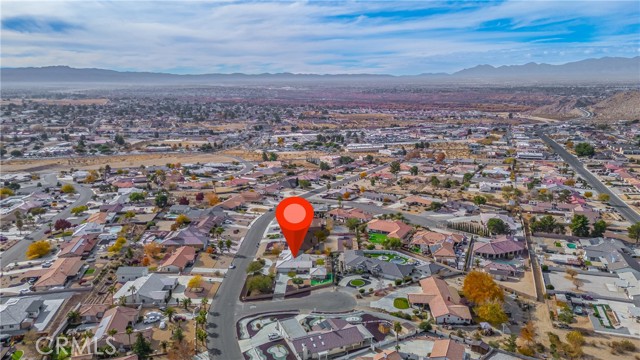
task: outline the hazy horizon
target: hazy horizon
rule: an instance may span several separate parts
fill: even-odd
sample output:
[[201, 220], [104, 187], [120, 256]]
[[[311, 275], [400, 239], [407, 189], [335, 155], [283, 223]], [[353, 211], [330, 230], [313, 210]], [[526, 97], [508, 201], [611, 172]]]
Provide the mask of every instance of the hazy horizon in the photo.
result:
[[120, 71], [142, 71], [181, 74], [237, 73], [366, 74], [413, 75], [425, 73], [451, 73], [478, 65], [487, 64], [494, 66], [534, 63], [561, 64], [591, 58], [614, 57], [630, 58], [640, 55], [640, 8], [635, 1], [575, 1], [553, 2], [505, 1], [449, 3], [443, 2], [258, 2], [245, 1], [215, 2], [186, 2], [162, 1], [158, 2], [118, 1], [112, 2], [78, 1], [35, 2], [31, 1], [2, 1], [2, 64], [4, 68], [62, 65], [77, 68], [96, 68]]

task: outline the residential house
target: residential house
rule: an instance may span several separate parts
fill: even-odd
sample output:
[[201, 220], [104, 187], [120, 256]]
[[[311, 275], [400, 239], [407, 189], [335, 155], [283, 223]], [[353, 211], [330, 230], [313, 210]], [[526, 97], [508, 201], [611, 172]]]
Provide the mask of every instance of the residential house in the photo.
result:
[[384, 234], [391, 238], [397, 238], [404, 241], [413, 230], [413, 227], [399, 220], [388, 220], [374, 219], [367, 223], [367, 228], [369, 232], [379, 233]]
[[356, 208], [347, 209], [341, 208], [337, 208], [330, 210], [327, 214], [335, 220], [344, 222], [348, 219], [353, 218], [357, 219], [361, 223], [370, 221], [374, 218], [372, 215], [361, 210]]
[[85, 257], [89, 255], [92, 251], [98, 242], [98, 234], [91, 234], [72, 238], [70, 242], [63, 245], [61, 250], [58, 254], [58, 257]]
[[430, 311], [437, 324], [463, 324], [467, 325], [471, 323], [472, 317], [469, 308], [461, 303], [461, 300], [457, 290], [447, 284], [444, 280], [433, 277], [420, 280], [420, 285], [422, 289], [422, 293], [412, 293], [408, 294], [408, 299], [411, 305], [426, 306]]
[[[127, 328], [134, 327], [140, 315], [140, 308], [133, 308], [122, 306], [116, 306], [106, 311], [99, 323], [94, 332], [94, 336], [99, 346], [104, 346], [107, 342], [107, 338], [112, 337], [109, 342], [118, 347], [122, 346], [126, 348], [131, 348], [137, 337], [137, 333], [142, 333], [142, 335], [150, 341], [152, 329], [150, 328], [138, 330], [134, 330], [132, 334], [127, 334]], [[109, 332], [114, 329], [116, 334], [112, 335]]]
[[148, 275], [148, 268], [143, 266], [121, 266], [116, 270], [116, 275], [117, 281], [121, 283], [125, 283]]
[[429, 359], [442, 360], [465, 360], [469, 358], [468, 354], [465, 351], [465, 346], [450, 339], [439, 339], [434, 342], [429, 358]]
[[368, 346], [373, 341], [374, 337], [362, 324], [354, 325], [342, 320], [332, 319], [326, 320], [314, 327], [309, 333], [300, 324], [295, 317], [291, 319], [279, 320], [276, 329], [278, 329], [286, 342], [295, 353], [297, 358], [306, 359], [321, 359], [332, 358], [350, 351]]
[[483, 242], [477, 241], [474, 245], [473, 253], [478, 256], [489, 259], [506, 258], [512, 258], [516, 256], [521, 256], [525, 249], [525, 244], [512, 238], [506, 236], [502, 236], [496, 239], [493, 239], [488, 242]]
[[96, 323], [100, 321], [103, 317], [105, 313], [111, 306], [104, 304], [83, 304], [78, 311], [80, 315], [81, 321], [83, 323]]
[[157, 273], [150, 274], [125, 283], [113, 296], [115, 303], [123, 296], [125, 304], [140, 304], [144, 306], [160, 306], [171, 302], [171, 295], [178, 283], [177, 278]]
[[506, 280], [510, 277], [516, 276], [517, 271], [515, 267], [509, 264], [503, 263], [499, 263], [488, 261], [482, 268], [484, 272], [490, 274], [494, 279], [502, 281]]
[[361, 271], [366, 272], [374, 276], [378, 276], [384, 278], [393, 280], [402, 279], [417, 273], [415, 265], [402, 264], [398, 264], [374, 258], [366, 257], [364, 251], [360, 250], [347, 250], [340, 255], [340, 261], [339, 265], [342, 270], [346, 272], [355, 271]]
[[62, 287], [66, 286], [67, 282], [77, 277], [80, 273], [84, 263], [80, 257], [62, 257], [64, 258], [59, 258], [53, 263], [51, 267], [41, 273], [38, 279], [33, 286], [36, 291], [45, 291], [57, 287]]
[[4, 304], [0, 304], [0, 328], [1, 334], [18, 334], [26, 331], [30, 329], [40, 314], [44, 307], [44, 302], [41, 297], [37, 296], [29, 296], [31, 297], [9, 298]]
[[158, 270], [162, 272], [182, 272], [187, 267], [193, 264], [195, 260], [196, 256], [196, 252], [194, 248], [190, 246], [183, 246], [178, 248], [172, 253], [170, 257], [165, 260], [160, 266]]

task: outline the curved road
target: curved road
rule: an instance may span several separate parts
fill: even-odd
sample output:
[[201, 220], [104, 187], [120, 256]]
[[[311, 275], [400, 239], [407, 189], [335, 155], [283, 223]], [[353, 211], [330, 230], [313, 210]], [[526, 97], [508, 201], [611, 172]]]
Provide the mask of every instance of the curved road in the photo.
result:
[[[210, 306], [207, 322], [208, 337], [207, 344], [210, 359], [221, 359], [225, 360], [244, 359], [238, 344], [236, 328], [236, 323], [239, 318], [248, 314], [247, 308], [255, 305], [241, 303], [239, 300], [242, 288], [246, 279], [246, 268], [255, 257], [259, 243], [269, 223], [274, 219], [274, 211], [269, 211], [255, 220], [250, 227], [237, 253], [233, 262], [236, 268], [228, 271]], [[335, 310], [340, 307], [344, 310], [349, 310], [356, 306], [352, 297], [339, 292], [324, 292], [302, 299], [293, 299], [256, 303], [256, 312], [276, 310], [309, 309]], [[359, 175], [355, 175], [333, 183], [333, 189], [350, 182], [359, 179]], [[327, 191], [325, 188], [318, 188], [299, 196], [307, 198]], [[380, 165], [366, 172], [370, 173], [378, 171], [389, 165]], [[347, 300], [348, 296], [352, 301]]]
[[[79, 195], [78, 199], [74, 203], [67, 206], [68, 207], [50, 219], [52, 223], [59, 219], [65, 219], [71, 217], [71, 208], [79, 206], [86, 205], [95, 193], [89, 188], [79, 184], [70, 182], [60, 182], [63, 183], [69, 183], [74, 186]], [[31, 241], [26, 239], [22, 239], [9, 249], [0, 254], [0, 262], [4, 266], [19, 261], [25, 260], [25, 254], [28, 247], [31, 243]], [[45, 237], [45, 231], [49, 229], [48, 224], [43, 224], [35, 231], [30, 234], [31, 238], [34, 240], [38, 240]], [[44, 182], [49, 186], [53, 186], [55, 187], [58, 180], [55, 174], [48, 174], [43, 177]]]
[[633, 223], [640, 222], [640, 215], [635, 211], [616, 194], [612, 191], [595, 176], [585, 168], [580, 160], [566, 150], [562, 146], [542, 132], [538, 132], [538, 136], [549, 146], [584, 179], [585, 179], [587, 183], [600, 193], [604, 193], [610, 196], [609, 204], [619, 212], [624, 217], [629, 221]]

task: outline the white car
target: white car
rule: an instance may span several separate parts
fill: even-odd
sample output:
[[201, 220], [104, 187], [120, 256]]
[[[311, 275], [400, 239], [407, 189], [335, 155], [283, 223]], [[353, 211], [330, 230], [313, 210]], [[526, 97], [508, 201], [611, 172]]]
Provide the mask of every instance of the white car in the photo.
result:
[[159, 329], [163, 330], [166, 329], [167, 326], [165, 321], [161, 321], [159, 325]]
[[154, 323], [161, 320], [160, 319], [160, 318], [155, 316], [151, 316], [144, 319], [143, 322], [145, 324], [149, 324]]
[[234, 269], [237, 267], [233, 264], [230, 264], [229, 267], [229, 269]]
[[281, 336], [279, 334], [275, 333], [270, 333], [268, 336], [269, 340], [277, 340], [281, 338]]

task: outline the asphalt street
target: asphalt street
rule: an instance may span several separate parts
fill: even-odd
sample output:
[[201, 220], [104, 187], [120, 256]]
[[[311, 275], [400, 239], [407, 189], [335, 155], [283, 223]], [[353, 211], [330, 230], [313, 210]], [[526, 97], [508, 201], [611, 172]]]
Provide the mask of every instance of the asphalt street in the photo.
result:
[[[33, 240], [23, 239], [19, 241], [12, 247], [0, 254], [0, 263], [3, 267], [9, 264], [25, 260], [25, 254], [28, 247], [32, 241], [39, 240], [45, 237], [45, 231], [49, 229], [48, 224], [43, 224], [35, 231], [30, 234], [30, 235]], [[50, 219], [52, 223], [59, 219], [65, 219], [71, 217], [71, 209], [74, 207], [85, 205], [89, 202], [94, 194], [92, 190], [89, 188], [73, 182], [60, 182], [64, 184], [68, 183], [72, 184], [79, 195], [78, 199], [74, 203], [67, 206], [68, 207]], [[51, 186], [55, 187], [58, 180], [55, 174], [47, 174], [42, 177], [44, 187], [45, 186]]]
[[539, 132], [538, 134], [543, 141], [548, 145], [566, 162], [593, 188], [600, 193], [608, 194], [610, 197], [609, 203], [611, 207], [615, 208], [619, 213], [629, 221], [633, 223], [640, 222], [640, 214], [637, 213], [616, 194], [605, 185], [595, 176], [585, 168], [580, 160], [571, 154], [560, 145], [545, 134]]
[[[270, 211], [257, 218], [248, 231], [232, 263], [237, 267], [228, 271], [212, 302], [209, 312], [207, 322], [208, 339], [207, 344], [210, 359], [221, 359], [225, 360], [238, 359], [244, 359], [237, 341], [236, 323], [238, 319], [246, 314], [247, 304], [242, 304], [239, 300], [243, 286], [247, 277], [246, 270], [248, 265], [255, 257], [259, 243], [268, 225], [274, 218], [274, 211]], [[276, 310], [322, 309], [334, 311], [339, 308], [346, 310], [353, 309], [355, 302], [351, 296], [351, 301], [347, 300], [347, 295], [336, 292], [331, 295], [323, 295], [315, 294], [303, 299], [290, 299], [256, 303], [256, 312]], [[347, 183], [360, 179], [358, 174], [332, 183], [333, 188], [337, 188]], [[326, 188], [319, 188], [300, 195], [301, 197], [308, 198], [327, 191]], [[369, 173], [379, 171], [389, 165], [382, 165], [369, 170]]]

